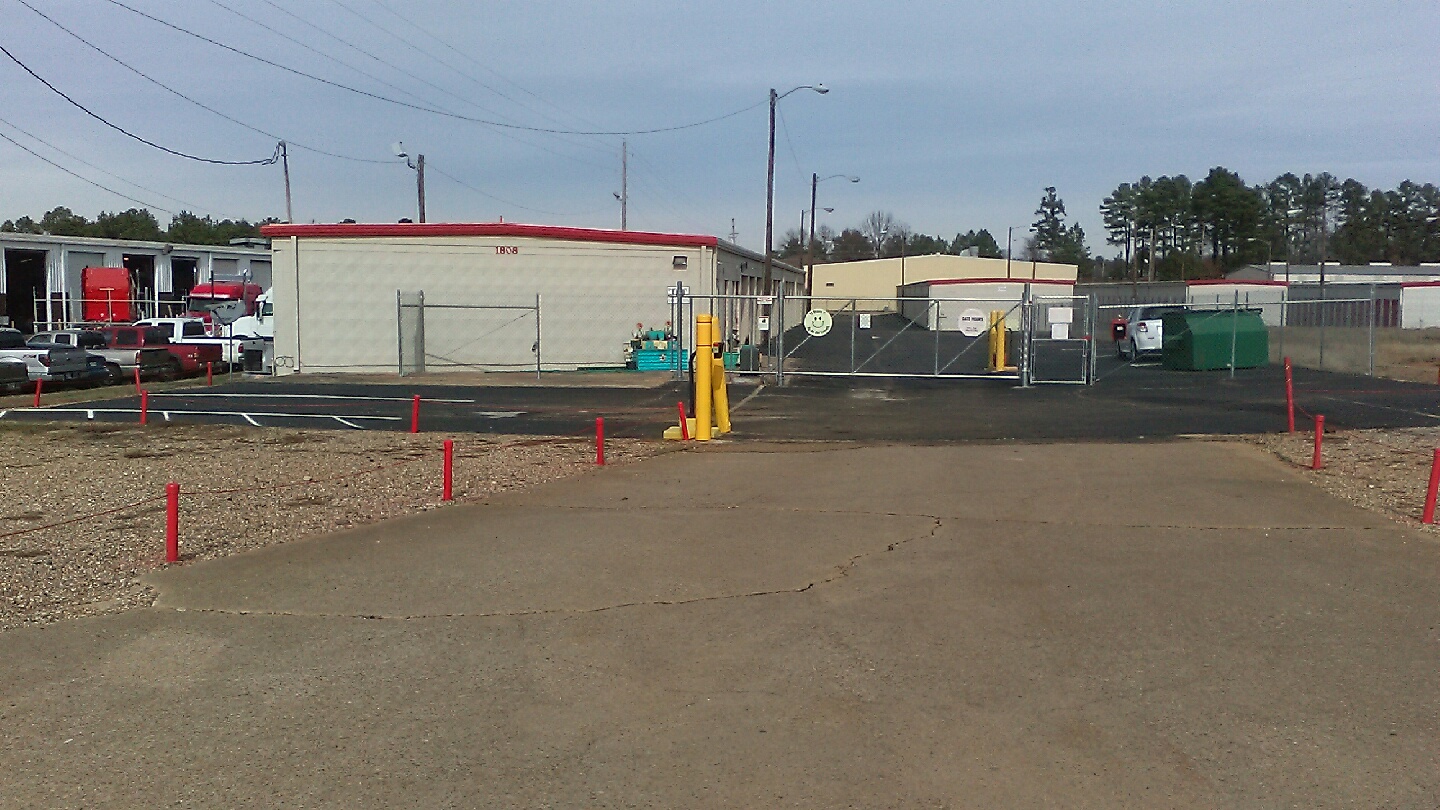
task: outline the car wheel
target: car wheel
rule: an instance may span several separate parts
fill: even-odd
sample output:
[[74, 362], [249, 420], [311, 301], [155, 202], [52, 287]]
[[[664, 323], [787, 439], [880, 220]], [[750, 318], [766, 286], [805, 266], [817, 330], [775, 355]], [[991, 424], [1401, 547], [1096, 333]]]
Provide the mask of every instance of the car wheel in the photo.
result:
[[183, 369], [179, 360], [174, 358], [170, 358], [161, 377], [166, 380], [174, 380], [179, 379], [182, 375]]
[[118, 384], [124, 380], [124, 372], [120, 365], [113, 363], [106, 364], [107, 375], [106, 384]]

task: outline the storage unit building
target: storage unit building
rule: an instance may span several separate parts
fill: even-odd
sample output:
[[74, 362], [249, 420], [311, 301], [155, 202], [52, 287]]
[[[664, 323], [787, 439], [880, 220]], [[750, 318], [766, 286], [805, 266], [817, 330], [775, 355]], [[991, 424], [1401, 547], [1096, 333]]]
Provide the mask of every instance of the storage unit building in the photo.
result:
[[1078, 269], [1076, 265], [938, 254], [818, 264], [813, 269], [812, 296], [821, 308], [840, 310], [854, 299], [854, 307], [861, 312], [895, 311], [898, 289], [915, 283], [928, 281], [1001, 279], [1012, 283], [1023, 283], [1032, 279], [1075, 283]]
[[[907, 284], [899, 289], [903, 298], [901, 315], [927, 329], [947, 331], [965, 331], [974, 327], [961, 324], [972, 324], [979, 313], [987, 319], [993, 310], [1006, 313], [1007, 330], [1019, 329], [1020, 324], [1020, 303], [1025, 300], [1027, 286], [1032, 300], [1049, 298], [1068, 298], [1073, 295], [1074, 283], [1070, 281], [1054, 280], [1035, 281], [979, 278], [975, 279], [940, 279]], [[1057, 301], [1057, 305], [1071, 306], [1067, 301]]]
[[[419, 343], [424, 370], [572, 369], [623, 364], [624, 348], [639, 329], [660, 329], [676, 316], [667, 292], [680, 282], [700, 310], [720, 315], [727, 340], [755, 342], [763, 283], [763, 257], [710, 236], [559, 227], [505, 223], [403, 223], [395, 224], [271, 225], [262, 230], [273, 242], [276, 373], [317, 372], [393, 373], [414, 366], [408, 353]], [[801, 270], [774, 261], [770, 292], [794, 296], [804, 291]], [[791, 307], [786, 316], [788, 326], [799, 322], [802, 307]], [[741, 299], [712, 301], [717, 295], [747, 296]], [[689, 324], [684, 325], [686, 348], [692, 346]]]

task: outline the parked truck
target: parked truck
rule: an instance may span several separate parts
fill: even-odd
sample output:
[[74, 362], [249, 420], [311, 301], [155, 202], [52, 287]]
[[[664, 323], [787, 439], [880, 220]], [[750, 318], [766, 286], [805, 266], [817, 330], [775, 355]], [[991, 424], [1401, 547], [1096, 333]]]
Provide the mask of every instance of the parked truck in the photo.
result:
[[183, 374], [194, 374], [205, 370], [208, 363], [217, 366], [221, 363], [221, 348], [217, 345], [180, 344], [171, 342], [162, 329], [146, 326], [108, 326], [97, 330], [105, 336], [108, 348], [130, 349], [161, 348], [170, 353], [168, 376], [179, 376]]
[[[262, 293], [261, 286], [242, 281], [214, 280], [194, 286], [187, 295], [185, 316], [202, 319], [208, 333], [214, 337], [224, 333], [223, 324], [241, 316], [253, 316], [257, 310], [257, 302]], [[227, 311], [228, 317], [216, 317], [218, 311]]]
[[103, 333], [92, 330], [69, 329], [37, 333], [29, 339], [28, 344], [34, 346], [47, 344], [77, 347], [89, 353], [100, 356], [104, 361], [110, 382], [118, 382], [132, 378], [138, 368], [143, 380], [163, 376], [171, 372], [170, 354], [166, 349], [157, 347], [143, 348], [110, 348]]
[[87, 377], [87, 353], [79, 348], [64, 346], [33, 347], [27, 345], [24, 336], [17, 329], [5, 328], [0, 330], [0, 359], [17, 359], [23, 361], [30, 381], [59, 382], [81, 381]]
[[[242, 316], [229, 325], [229, 333], [237, 337], [258, 338], [263, 340], [263, 352], [259, 370], [263, 373], [269, 374], [274, 372], [274, 318], [272, 294], [273, 288], [267, 290], [256, 299], [255, 314]], [[247, 357], [246, 371], [254, 371], [249, 362]]]
[[82, 320], [94, 323], [128, 323], [141, 316], [134, 308], [130, 271], [124, 267], [86, 267], [81, 271], [82, 293]]
[[221, 362], [238, 367], [245, 367], [247, 353], [258, 363], [259, 356], [263, 351], [264, 345], [263, 340], [229, 336], [229, 327], [220, 325], [221, 334], [207, 334], [207, 324], [199, 318], [178, 317], [145, 319], [136, 322], [135, 326], [145, 326], [161, 329], [172, 343], [217, 346], [221, 352]]

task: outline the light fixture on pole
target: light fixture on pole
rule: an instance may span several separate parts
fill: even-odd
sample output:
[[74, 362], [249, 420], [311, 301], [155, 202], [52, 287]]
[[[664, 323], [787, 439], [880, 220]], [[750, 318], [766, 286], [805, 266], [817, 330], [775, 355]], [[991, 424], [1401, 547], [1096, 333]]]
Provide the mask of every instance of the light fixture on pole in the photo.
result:
[[[819, 178], [817, 173], [812, 173], [812, 190], [810, 212], [810, 233], [805, 245], [805, 265], [806, 269], [805, 290], [807, 298], [813, 293], [813, 258], [811, 252], [814, 241], [816, 202], [818, 184], [827, 180], [843, 177], [852, 183], [858, 183], [861, 179], [857, 176], [852, 176], [841, 174], [832, 175], [825, 178]], [[824, 208], [827, 213], [833, 212], [834, 208]], [[802, 218], [802, 238], [804, 228]]]
[[397, 141], [392, 146], [392, 151], [396, 157], [406, 159], [406, 166], [417, 171], [418, 222], [422, 223], [426, 222], [425, 193], [425, 158], [424, 154], [417, 154], [413, 163], [409, 158], [404, 146], [403, 142]]
[[[773, 294], [773, 230], [774, 208], [774, 172], [775, 154], [776, 108], [779, 100], [797, 91], [807, 89], [824, 95], [830, 90], [823, 84], [797, 86], [783, 93], [778, 93], [773, 87], [769, 91], [769, 117], [767, 171], [766, 227], [763, 279], [761, 295], [769, 296]], [[761, 330], [763, 345], [768, 345], [768, 330]]]

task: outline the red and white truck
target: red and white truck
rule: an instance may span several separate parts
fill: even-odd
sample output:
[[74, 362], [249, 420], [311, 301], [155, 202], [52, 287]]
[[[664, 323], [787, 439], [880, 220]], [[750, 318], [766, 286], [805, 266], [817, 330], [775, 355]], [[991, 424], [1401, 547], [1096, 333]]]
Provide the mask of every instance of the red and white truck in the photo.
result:
[[221, 346], [172, 343], [162, 330], [154, 327], [136, 326], [107, 326], [97, 330], [105, 335], [107, 346], [113, 349], [165, 348], [170, 354], [171, 369], [169, 375], [192, 374], [204, 371], [208, 363], [218, 368], [222, 357]]
[[[240, 281], [227, 281], [213, 280], [193, 287], [187, 295], [185, 317], [198, 318], [205, 322], [207, 333], [214, 335], [222, 334], [221, 324], [233, 321], [239, 317], [256, 315], [257, 303], [263, 292], [261, 286]], [[225, 311], [221, 317], [215, 317], [220, 309]]]

